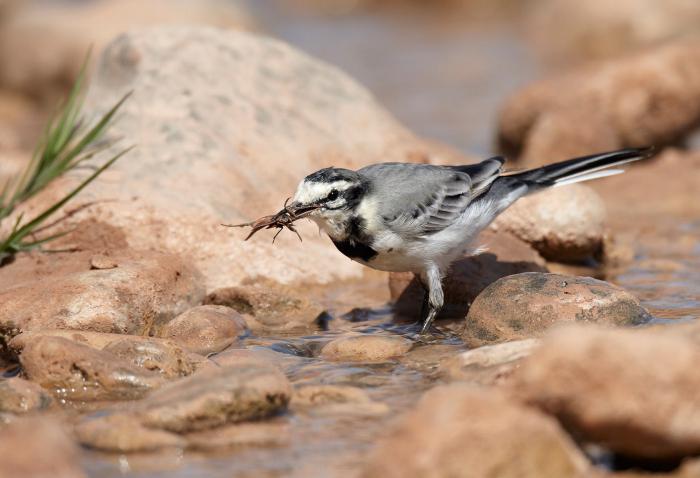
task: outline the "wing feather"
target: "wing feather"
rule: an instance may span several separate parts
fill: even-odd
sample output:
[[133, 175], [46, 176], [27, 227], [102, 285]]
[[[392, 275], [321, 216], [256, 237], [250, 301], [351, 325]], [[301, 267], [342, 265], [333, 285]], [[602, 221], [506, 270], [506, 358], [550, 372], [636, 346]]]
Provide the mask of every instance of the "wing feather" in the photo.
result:
[[374, 186], [374, 194], [378, 202], [378, 210], [385, 225], [397, 233], [404, 235], [422, 235], [436, 233], [450, 226], [461, 216], [472, 200], [485, 192], [493, 181], [500, 175], [503, 160], [499, 158], [491, 158], [477, 164], [464, 166], [441, 166], [399, 163], [386, 163], [369, 166], [358, 171], [371, 179]]

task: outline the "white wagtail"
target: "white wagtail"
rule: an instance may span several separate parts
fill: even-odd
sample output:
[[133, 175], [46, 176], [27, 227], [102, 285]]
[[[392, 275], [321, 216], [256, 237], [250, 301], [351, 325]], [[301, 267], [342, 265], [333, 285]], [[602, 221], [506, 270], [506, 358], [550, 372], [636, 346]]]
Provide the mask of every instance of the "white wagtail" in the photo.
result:
[[521, 197], [547, 188], [610, 176], [624, 171], [612, 168], [650, 156], [653, 150], [649, 149], [627, 149], [577, 158], [513, 174], [503, 173], [504, 158], [494, 157], [473, 165], [453, 166], [401, 163], [374, 164], [355, 171], [332, 167], [322, 169], [307, 176], [299, 185], [291, 203], [278, 213], [292, 219], [307, 217], [315, 222], [330, 238], [339, 251], [351, 259], [374, 269], [398, 272], [410, 271], [417, 274], [427, 293], [428, 310], [420, 333], [426, 333], [444, 303], [442, 280], [452, 262], [462, 255], [479, 233], [503, 211]]

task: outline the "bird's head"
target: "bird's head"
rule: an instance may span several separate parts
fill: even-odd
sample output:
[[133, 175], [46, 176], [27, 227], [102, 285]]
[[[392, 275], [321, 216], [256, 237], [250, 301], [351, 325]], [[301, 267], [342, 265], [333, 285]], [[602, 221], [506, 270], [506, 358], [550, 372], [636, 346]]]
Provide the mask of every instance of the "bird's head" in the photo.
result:
[[360, 202], [369, 189], [368, 181], [356, 172], [346, 169], [330, 167], [314, 172], [302, 180], [297, 189], [289, 208], [294, 211], [309, 212], [308, 217], [318, 224], [320, 228], [326, 232], [334, 239], [342, 239], [346, 234], [347, 225], [352, 218]]

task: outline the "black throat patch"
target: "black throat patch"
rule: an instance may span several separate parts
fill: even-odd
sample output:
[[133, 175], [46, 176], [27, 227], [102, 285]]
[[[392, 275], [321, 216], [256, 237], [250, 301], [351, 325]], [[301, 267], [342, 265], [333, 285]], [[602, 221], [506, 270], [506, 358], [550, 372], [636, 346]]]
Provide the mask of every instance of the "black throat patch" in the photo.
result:
[[349, 238], [343, 241], [337, 241], [333, 240], [333, 243], [340, 252], [351, 259], [356, 260], [361, 260], [365, 262], [369, 262], [377, 255], [376, 251], [366, 244], [354, 241]]
[[363, 219], [357, 216], [353, 216], [347, 224], [347, 228], [348, 234], [344, 240], [332, 240], [337, 249], [346, 256], [355, 260], [359, 259], [365, 262], [369, 262], [377, 255], [377, 251], [370, 246], [371, 242], [371, 238], [367, 236], [364, 227], [364, 223]]

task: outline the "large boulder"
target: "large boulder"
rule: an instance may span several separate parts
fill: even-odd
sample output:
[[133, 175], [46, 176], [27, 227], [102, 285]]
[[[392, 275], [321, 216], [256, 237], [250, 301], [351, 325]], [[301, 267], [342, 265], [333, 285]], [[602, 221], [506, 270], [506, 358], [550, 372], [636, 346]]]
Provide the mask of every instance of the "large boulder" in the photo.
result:
[[648, 322], [652, 316], [640, 305], [639, 300], [627, 291], [606, 282], [587, 277], [579, 277], [542, 273], [522, 273], [498, 280], [485, 289], [473, 303], [465, 321], [462, 337], [466, 344], [471, 347], [540, 336], [553, 326], [569, 322], [584, 322], [615, 326], [636, 325]]
[[606, 208], [600, 196], [593, 190], [585, 185], [575, 184], [559, 188], [553, 188], [522, 198], [497, 217], [490, 229], [496, 232], [502, 231], [509, 232], [534, 248], [546, 259], [561, 262], [574, 262], [601, 256], [604, 249], [605, 237]]
[[123, 251], [110, 259], [114, 262], [112, 268], [96, 268], [94, 261], [85, 260], [80, 267], [73, 265], [68, 270], [50, 269], [45, 277], [38, 269], [28, 272], [11, 266], [6, 270], [16, 284], [5, 283], [0, 289], [0, 331], [6, 340], [24, 331], [47, 329], [65, 329], [138, 334], [148, 334], [152, 327], [162, 324], [204, 299], [203, 279], [187, 260], [171, 254], [148, 252], [139, 253]]
[[700, 118], [700, 40], [694, 38], [676, 42], [626, 58], [589, 66], [535, 83], [518, 92], [506, 102], [499, 119], [499, 147], [510, 157], [518, 158], [528, 165], [538, 165], [577, 156], [629, 146], [663, 145], [678, 141], [694, 129]]
[[224, 28], [248, 30], [255, 28], [255, 23], [250, 15], [234, 1], [220, 0], [207, 0], [195, 2], [184, 0], [152, 0], [145, 2], [138, 0], [93, 0], [85, 2], [48, 2], [16, 1], [13, 8], [0, 8], [0, 64], [4, 65], [0, 72], [0, 87], [20, 92], [41, 100], [54, 102], [58, 96], [68, 89], [77, 75], [87, 52], [91, 47], [98, 52], [116, 36], [132, 28], [168, 24], [200, 24]]
[[695, 396], [700, 383], [700, 370], [697, 366], [700, 355], [696, 326], [694, 334], [686, 328], [662, 330], [603, 330], [588, 326], [571, 326], [551, 335], [532, 354], [515, 373], [512, 379], [512, 391], [519, 399], [557, 417], [565, 427], [575, 433], [582, 441], [596, 443], [622, 455], [649, 460], [675, 459], [700, 453], [700, 404]]
[[555, 421], [536, 410], [528, 408], [510, 400], [498, 390], [486, 390], [463, 384], [453, 384], [434, 388], [424, 395], [415, 409], [405, 414], [378, 446], [371, 456], [362, 476], [367, 478], [384, 477], [414, 477], [525, 478], [529, 477], [552, 478], [584, 477], [588, 467], [585, 459]]
[[700, 22], [700, 4], [691, 0], [668, 0], [663, 2], [631, 0], [620, 0], [613, 2], [602, 0], [591, 0], [583, 2], [574, 2], [567, 0], [541, 0], [530, 4], [526, 18], [526, 31], [541, 53], [559, 63], [569, 63], [582, 60], [612, 57], [684, 35], [698, 33]]
[[138, 144], [82, 196], [85, 200], [111, 199], [83, 213], [81, 217], [100, 217], [124, 231], [129, 247], [165, 249], [190, 257], [205, 275], [207, 290], [239, 284], [244, 278], [265, 277], [284, 283], [299, 281], [322, 283], [340, 278], [359, 277], [361, 266], [339, 256], [334, 247], [307, 222], [299, 225], [304, 244], [287, 231], [271, 246], [272, 232], [263, 232], [244, 243], [247, 231], [221, 227], [221, 223], [243, 222], [278, 211], [306, 174], [330, 165], [354, 168], [377, 161], [436, 160], [436, 148], [416, 138], [381, 108], [366, 90], [335, 68], [313, 59], [278, 41], [245, 33], [193, 27], [162, 27], [131, 32], [113, 41], [103, 53], [87, 102], [89, 111], [96, 114], [110, 108], [125, 92], [134, 91], [111, 129], [112, 138], [124, 138], [122, 144], [97, 157], [98, 162], [127, 144]]

